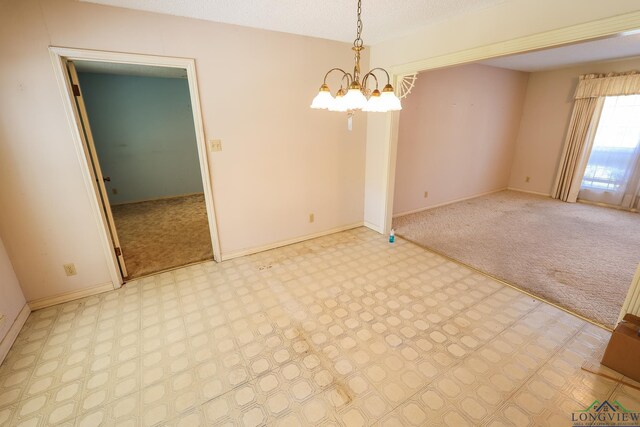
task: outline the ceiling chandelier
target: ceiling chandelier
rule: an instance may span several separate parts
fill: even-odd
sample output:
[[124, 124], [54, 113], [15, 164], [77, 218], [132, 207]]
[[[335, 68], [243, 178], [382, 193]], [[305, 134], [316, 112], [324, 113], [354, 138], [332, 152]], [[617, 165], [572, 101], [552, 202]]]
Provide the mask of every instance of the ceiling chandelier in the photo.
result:
[[[399, 98], [395, 95], [393, 87], [390, 83], [390, 78], [388, 72], [382, 68], [374, 68], [360, 78], [360, 60], [361, 52], [364, 48], [361, 34], [363, 26], [361, 18], [361, 0], [357, 1], [357, 36], [354, 41], [352, 49], [355, 53], [355, 63], [353, 74], [346, 72], [340, 68], [333, 68], [326, 73], [318, 93], [311, 103], [311, 109], [325, 109], [331, 111], [347, 112], [352, 113], [357, 110], [368, 112], [384, 112], [401, 110], [401, 103]], [[327, 84], [327, 77], [334, 71], [342, 72], [341, 85], [334, 99]], [[373, 73], [377, 71], [384, 73], [387, 83], [380, 93], [378, 77]], [[372, 92], [367, 85], [372, 79], [375, 84], [375, 88]]]

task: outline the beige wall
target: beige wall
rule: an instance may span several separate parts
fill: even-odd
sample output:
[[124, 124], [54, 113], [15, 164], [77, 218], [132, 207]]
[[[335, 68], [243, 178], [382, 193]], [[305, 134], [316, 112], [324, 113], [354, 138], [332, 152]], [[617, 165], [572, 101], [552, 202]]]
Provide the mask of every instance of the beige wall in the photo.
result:
[[[612, 2], [597, 0], [567, 0], [563, 1], [551, 0], [512, 0], [495, 6], [440, 22], [421, 31], [400, 38], [375, 45], [371, 50], [371, 67], [390, 67], [504, 41], [640, 10], [640, 3], [636, 0], [619, 0]], [[393, 179], [389, 165], [395, 162], [393, 147], [388, 144], [389, 136], [393, 130], [391, 118], [383, 115], [370, 115], [368, 120], [365, 183], [365, 220], [368, 225], [380, 230], [386, 226], [388, 201], [393, 195], [387, 193], [387, 182]], [[572, 34], [566, 34], [568, 40]]]
[[[223, 255], [361, 222], [363, 217], [363, 200], [366, 115], [355, 115], [352, 133], [347, 130], [346, 115], [308, 109], [326, 69], [353, 63], [349, 44], [183, 18], [65, 0], [11, 0], [0, 3], [0, 185], [0, 230], [28, 301], [107, 283], [111, 281], [76, 155], [48, 50], [48, 45], [195, 58], [206, 137], [223, 140], [223, 152], [209, 154]], [[78, 276], [65, 277], [62, 264], [74, 262]], [[315, 212], [315, 222], [310, 224], [307, 217]]]
[[[47, 49], [48, 45], [196, 58], [206, 137], [223, 139], [224, 151], [212, 154], [210, 159], [223, 255], [360, 222], [366, 197], [365, 221], [375, 227], [381, 226], [385, 206], [390, 115], [355, 116], [353, 133], [347, 131], [344, 115], [312, 111], [307, 108], [326, 69], [351, 63], [352, 57], [348, 44], [189, 19], [62, 0], [7, 0], [0, 2], [0, 212], [0, 231], [28, 301], [99, 285], [110, 280], [73, 144]], [[441, 23], [417, 34], [372, 48], [373, 66], [388, 66], [627, 12], [638, 9], [636, 0], [621, 0], [611, 3], [598, 0], [573, 0], [568, 2], [516, 0]], [[75, 262], [79, 275], [66, 278], [61, 264]], [[308, 213], [315, 212], [316, 222], [308, 224]], [[365, 126], [367, 130], [365, 172]]]
[[[573, 106], [573, 96], [579, 75], [589, 73], [621, 72], [631, 70], [640, 70], [640, 58], [628, 60], [593, 63], [553, 70], [531, 73], [529, 81], [510, 179], [508, 187], [544, 194], [551, 194]], [[531, 180], [525, 183], [527, 175]]]
[[[26, 303], [18, 281], [11, 264], [2, 240], [0, 238], [0, 314], [5, 317], [0, 325], [0, 343], [4, 339], [19, 313]], [[0, 363], [3, 358], [4, 354], [0, 351]], [[1, 345], [0, 350], [6, 347]]]
[[[406, 213], [507, 187], [527, 83], [528, 73], [502, 69], [478, 64], [473, 64], [420, 73], [415, 88], [405, 100], [400, 117], [396, 170], [394, 206], [394, 215]], [[428, 198], [424, 198], [424, 191], [430, 192]]]

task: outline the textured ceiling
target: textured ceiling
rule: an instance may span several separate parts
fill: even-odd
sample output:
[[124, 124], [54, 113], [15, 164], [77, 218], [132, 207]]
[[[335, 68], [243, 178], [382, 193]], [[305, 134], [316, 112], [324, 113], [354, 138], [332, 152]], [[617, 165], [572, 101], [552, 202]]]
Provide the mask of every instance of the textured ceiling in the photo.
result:
[[150, 77], [179, 78], [187, 78], [187, 73], [185, 69], [179, 68], [167, 67], [149, 66], [133, 64], [87, 61], [75, 60], [74, 63], [78, 72], [125, 75], [129, 76]]
[[609, 60], [640, 56], [640, 34], [636, 34], [599, 40], [522, 54], [492, 59], [480, 62], [484, 64], [502, 68], [531, 72], [557, 68], [589, 62]]
[[[152, 0], [80, 0], [88, 2], [194, 18], [290, 33], [348, 42], [352, 42], [355, 38], [356, 24], [356, 0]], [[363, 0], [362, 11], [363, 27], [363, 39], [366, 44], [373, 44], [410, 33], [439, 21], [505, 2], [510, 0]]]

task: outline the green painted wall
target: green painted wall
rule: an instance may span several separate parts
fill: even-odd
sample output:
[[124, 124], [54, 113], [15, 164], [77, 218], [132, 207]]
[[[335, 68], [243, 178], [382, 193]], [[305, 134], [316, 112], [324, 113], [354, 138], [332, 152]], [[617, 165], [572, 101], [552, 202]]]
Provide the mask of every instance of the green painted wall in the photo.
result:
[[199, 192], [203, 190], [187, 79], [143, 77], [90, 73], [80, 73], [79, 78], [103, 174], [112, 178], [106, 185], [111, 203], [116, 204]]

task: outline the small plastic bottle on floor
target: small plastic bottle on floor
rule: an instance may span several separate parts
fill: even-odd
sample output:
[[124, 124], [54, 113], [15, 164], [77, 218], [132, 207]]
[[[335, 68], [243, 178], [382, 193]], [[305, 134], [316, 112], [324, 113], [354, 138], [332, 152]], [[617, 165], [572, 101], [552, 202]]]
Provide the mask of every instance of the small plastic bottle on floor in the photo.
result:
[[389, 239], [389, 243], [394, 243], [395, 241], [395, 232], [393, 228], [390, 232]]

